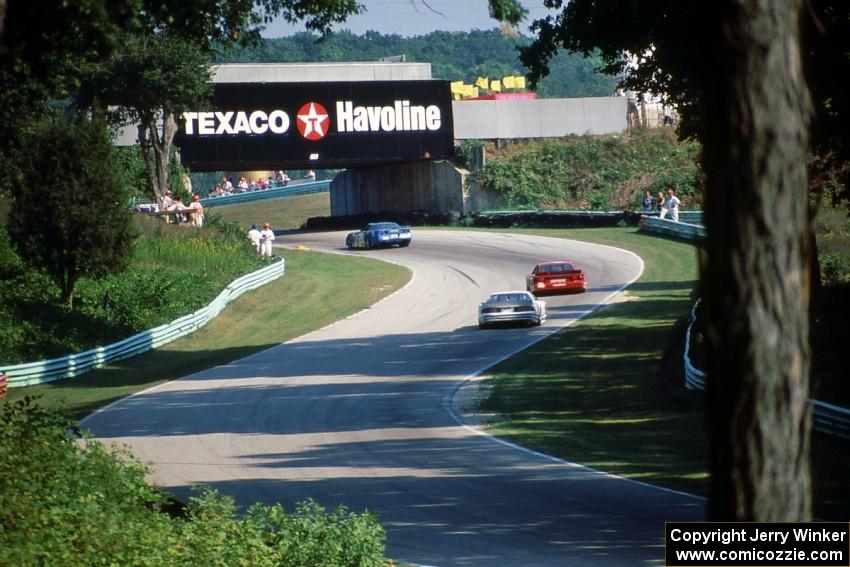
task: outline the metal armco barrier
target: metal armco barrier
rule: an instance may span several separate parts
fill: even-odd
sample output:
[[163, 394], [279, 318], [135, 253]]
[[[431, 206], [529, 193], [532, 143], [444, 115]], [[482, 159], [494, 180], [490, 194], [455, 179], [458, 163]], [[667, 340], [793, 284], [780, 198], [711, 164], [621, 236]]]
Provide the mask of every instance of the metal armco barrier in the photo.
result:
[[8, 387], [21, 387], [75, 377], [108, 363], [137, 355], [171, 342], [202, 327], [213, 319], [224, 309], [227, 304], [245, 293], [281, 277], [285, 271], [285, 263], [282, 259], [261, 269], [238, 278], [226, 287], [209, 305], [167, 324], [137, 334], [112, 344], [56, 359], [2, 367], [8, 376]]
[[288, 186], [262, 190], [258, 190], [218, 197], [210, 197], [199, 200], [204, 208], [262, 200], [282, 198], [312, 194], [326, 192], [330, 190], [330, 180], [323, 180], [314, 182], [292, 183]]
[[[705, 227], [700, 224], [693, 224], [682, 221], [678, 222], [667, 219], [663, 219], [653, 216], [644, 216], [641, 220], [639, 226], [641, 231], [650, 232], [673, 237], [679, 239], [698, 242], [704, 240], [706, 236]], [[680, 214], [680, 219], [684, 218], [685, 214], [684, 212]]]
[[[815, 431], [850, 440], [850, 409], [844, 408], [816, 400], [808, 399], [808, 403], [812, 404], [813, 427]], [[692, 328], [696, 320], [696, 310], [700, 300], [698, 300], [692, 309], [686, 333], [686, 341], [684, 355], [685, 387], [689, 390], [704, 390], [706, 386], [706, 373], [692, 365], [690, 358], [690, 341]]]

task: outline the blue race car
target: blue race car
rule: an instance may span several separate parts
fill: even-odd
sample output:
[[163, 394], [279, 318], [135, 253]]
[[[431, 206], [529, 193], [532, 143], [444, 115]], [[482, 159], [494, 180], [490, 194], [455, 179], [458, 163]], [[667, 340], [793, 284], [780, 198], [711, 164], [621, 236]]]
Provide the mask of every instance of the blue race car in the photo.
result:
[[406, 227], [402, 227], [393, 222], [377, 222], [367, 224], [363, 229], [357, 232], [349, 233], [346, 237], [346, 245], [349, 249], [358, 248], [370, 249], [375, 247], [392, 246], [406, 247], [410, 244], [412, 236], [410, 229]]

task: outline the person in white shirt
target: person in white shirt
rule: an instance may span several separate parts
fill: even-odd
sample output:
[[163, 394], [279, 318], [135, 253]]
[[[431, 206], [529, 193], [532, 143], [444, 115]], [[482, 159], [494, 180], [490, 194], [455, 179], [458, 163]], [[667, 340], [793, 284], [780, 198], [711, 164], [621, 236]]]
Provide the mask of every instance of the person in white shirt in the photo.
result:
[[263, 224], [263, 229], [260, 233], [261, 251], [262, 255], [267, 258], [273, 258], [273, 250], [272, 248], [275, 237], [274, 233], [270, 227], [270, 223], [267, 222]]
[[256, 250], [257, 254], [261, 254], [261, 233], [257, 228], [255, 224], [252, 224], [250, 229], [247, 234], [248, 238]]
[[304, 177], [309, 181], [315, 181], [316, 177], [316, 173], [312, 170], [308, 170]]
[[671, 220], [678, 222], [679, 220], [679, 208], [681, 203], [680, 199], [676, 196], [674, 188], [670, 187], [668, 190], [667, 209], [668, 209]]

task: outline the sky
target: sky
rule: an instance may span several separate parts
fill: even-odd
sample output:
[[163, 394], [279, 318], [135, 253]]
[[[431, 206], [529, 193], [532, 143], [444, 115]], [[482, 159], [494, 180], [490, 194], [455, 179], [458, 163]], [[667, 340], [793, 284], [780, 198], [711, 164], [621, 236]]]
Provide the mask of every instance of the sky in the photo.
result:
[[[365, 14], [350, 17], [345, 23], [335, 26], [334, 31], [348, 30], [360, 36], [370, 29], [384, 34], [396, 34], [407, 37], [426, 34], [436, 30], [457, 31], [469, 31], [473, 29], [491, 29], [499, 26], [499, 22], [489, 17], [488, 0], [427, 0], [427, 4], [439, 13], [430, 10], [424, 5], [422, 0], [360, 0], [366, 8]], [[543, 7], [543, 0], [519, 0], [529, 12], [527, 19], [518, 26], [521, 32], [529, 35], [528, 26], [534, 19], [541, 18], [552, 12]], [[303, 24], [291, 25], [280, 19], [267, 25], [262, 35], [271, 38], [291, 35], [305, 30]]]

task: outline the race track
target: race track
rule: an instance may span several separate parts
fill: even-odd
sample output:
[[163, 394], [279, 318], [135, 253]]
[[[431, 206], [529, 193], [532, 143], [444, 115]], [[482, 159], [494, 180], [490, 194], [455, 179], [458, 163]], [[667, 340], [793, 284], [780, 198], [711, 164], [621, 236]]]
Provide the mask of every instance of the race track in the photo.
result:
[[[233, 363], [186, 377], [122, 400], [87, 418], [83, 425], [104, 441], [130, 444], [138, 457], [154, 464], [153, 482], [185, 498], [193, 484], [206, 483], [234, 496], [239, 504], [283, 502], [287, 507], [310, 496], [324, 505], [376, 511], [388, 532], [388, 555], [396, 560], [435, 566], [634, 566], [663, 564], [663, 521], [703, 519], [703, 500], [630, 481], [545, 457], [494, 440], [456, 422], [451, 397], [466, 378], [573, 321], [607, 301], [642, 272], [641, 259], [623, 250], [552, 238], [477, 232], [416, 231], [410, 248], [348, 252], [343, 247], [345, 232], [311, 233], [279, 236], [277, 245], [306, 247], [385, 259], [412, 268], [414, 275], [409, 285], [365, 311], [313, 333]], [[477, 306], [490, 292], [524, 288], [524, 277], [538, 260], [572, 259], [585, 269], [590, 288], [586, 294], [546, 297], [550, 320], [542, 327], [477, 330]]]

